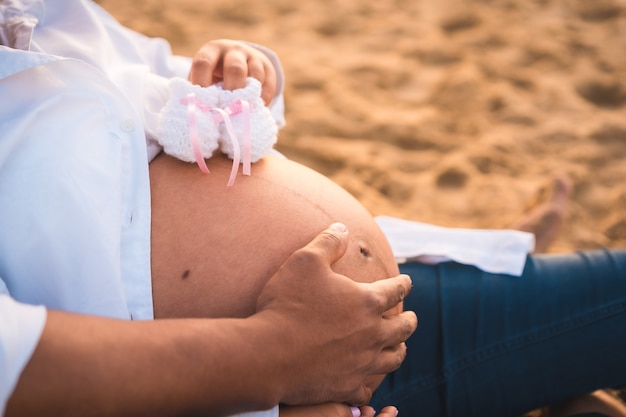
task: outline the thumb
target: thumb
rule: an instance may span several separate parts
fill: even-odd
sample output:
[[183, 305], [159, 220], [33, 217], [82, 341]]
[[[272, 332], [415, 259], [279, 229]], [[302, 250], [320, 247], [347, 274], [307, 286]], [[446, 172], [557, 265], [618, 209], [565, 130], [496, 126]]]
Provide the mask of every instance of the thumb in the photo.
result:
[[331, 265], [340, 259], [346, 252], [348, 245], [348, 229], [343, 223], [334, 223], [328, 228], [317, 235], [306, 247], [308, 249], [318, 254]]

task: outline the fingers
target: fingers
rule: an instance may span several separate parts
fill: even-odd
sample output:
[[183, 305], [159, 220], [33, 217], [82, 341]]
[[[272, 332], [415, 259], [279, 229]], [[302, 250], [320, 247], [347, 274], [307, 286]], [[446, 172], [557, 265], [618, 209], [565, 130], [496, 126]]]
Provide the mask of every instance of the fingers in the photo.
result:
[[189, 81], [194, 84], [206, 87], [214, 83], [214, 76], [220, 59], [221, 51], [216, 45], [209, 43], [204, 45], [203, 45], [193, 57], [189, 77]]
[[[395, 417], [398, 415], [398, 411], [396, 407], [390, 406], [385, 407], [378, 415], [373, 408], [369, 406], [364, 406], [360, 408], [360, 417]], [[353, 416], [356, 416], [357, 414], [353, 412]]]
[[388, 406], [384, 408], [383, 409], [380, 413], [375, 416], [377, 417], [395, 417], [398, 415], [398, 411], [395, 407], [391, 406]]
[[310, 251], [314, 256], [316, 258], [320, 257], [323, 261], [331, 265], [341, 258], [346, 252], [348, 244], [348, 231], [345, 225], [341, 223], [334, 223], [327, 229], [318, 234], [309, 244], [295, 254], [303, 255]]
[[416, 314], [412, 311], [404, 311], [397, 315], [385, 316], [384, 321], [385, 325], [383, 329], [383, 338], [388, 341], [389, 345], [387, 347], [395, 346], [406, 341], [417, 328], [418, 320]]
[[385, 323], [382, 336], [388, 346], [383, 349], [375, 368], [372, 370], [372, 374], [386, 374], [394, 371], [398, 369], [406, 357], [406, 346], [405, 342], [417, 328], [417, 317], [413, 311], [406, 311], [396, 315], [384, 317]]
[[245, 87], [249, 71], [248, 64], [248, 60], [246, 55], [243, 51], [237, 50], [233, 50], [226, 53], [223, 58], [223, 87], [228, 90], [233, 90]]
[[268, 105], [274, 97], [276, 90], [276, 73], [274, 67], [261, 52], [255, 50], [254, 52], [241, 50], [233, 50], [225, 53], [223, 60], [223, 87], [228, 90], [233, 90], [245, 87], [247, 78], [250, 77], [257, 79], [262, 85], [262, 91], [261, 96], [265, 104]]
[[241, 42], [225, 40], [216, 40], [203, 45], [193, 58], [189, 78], [192, 83], [205, 87], [209, 86], [218, 82], [223, 82], [224, 89], [233, 90], [246, 87], [246, 78], [252, 77], [258, 80], [262, 86], [261, 97], [267, 106], [272, 100], [276, 92], [277, 74], [269, 59], [260, 51], [251, 46]]
[[410, 277], [407, 275], [400, 275], [395, 277], [390, 278], [374, 282], [372, 286], [379, 295], [380, 297], [379, 302], [384, 312], [394, 307], [404, 300], [411, 290], [412, 284]]
[[371, 400], [372, 394], [372, 389], [364, 385], [361, 385], [355, 393], [351, 397], [347, 398], [347, 404], [353, 404], [362, 405], [367, 404]]
[[385, 348], [380, 355], [379, 359], [373, 371], [374, 374], [387, 374], [393, 372], [399, 368], [406, 357], [406, 347], [405, 343], [401, 343], [392, 347]]
[[263, 80], [254, 75], [251, 71], [249, 75], [261, 81], [262, 85], [262, 91], [261, 95], [263, 100], [266, 105], [270, 104], [274, 98], [276, 94], [277, 84], [277, 77], [275, 69], [273, 65], [269, 61], [265, 60], [263, 62], [263, 67], [265, 75]]

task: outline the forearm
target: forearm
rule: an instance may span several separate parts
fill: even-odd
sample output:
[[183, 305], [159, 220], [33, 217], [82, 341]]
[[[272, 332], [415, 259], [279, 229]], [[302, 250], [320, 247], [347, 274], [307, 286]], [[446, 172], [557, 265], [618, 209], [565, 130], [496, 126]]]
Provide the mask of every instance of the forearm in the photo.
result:
[[367, 284], [358, 283], [331, 270], [330, 265], [335, 264], [347, 250], [348, 234], [343, 225], [335, 225], [316, 236], [307, 246], [295, 252], [269, 281], [259, 296], [256, 313], [244, 319], [189, 319], [136, 322], [83, 316], [51, 311], [36, 349], [23, 371], [7, 406], [6, 415], [111, 416], [222, 415], [269, 408], [277, 404], [315, 404], [331, 401], [362, 405], [369, 400], [372, 391], [364, 383], [368, 375], [385, 374], [398, 368], [406, 353], [403, 343], [415, 329], [418, 321], [411, 311], [389, 316], [385, 314], [409, 293], [411, 281], [404, 275]]
[[75, 315], [51, 311], [38, 346], [22, 374], [6, 410], [6, 416], [39, 415], [79, 416], [112, 415], [156, 416], [201, 414], [206, 415], [222, 415], [248, 410], [269, 408], [279, 401], [280, 394], [267, 371], [271, 349], [259, 352], [254, 349], [265, 342], [264, 325], [255, 319], [201, 320], [175, 320], [144, 322], [130, 322]]

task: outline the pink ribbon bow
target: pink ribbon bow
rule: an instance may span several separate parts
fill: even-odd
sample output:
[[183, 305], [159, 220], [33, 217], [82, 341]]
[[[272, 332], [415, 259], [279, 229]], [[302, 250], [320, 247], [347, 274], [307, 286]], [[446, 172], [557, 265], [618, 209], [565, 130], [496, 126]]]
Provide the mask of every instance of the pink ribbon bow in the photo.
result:
[[210, 173], [201, 150], [196, 117], [196, 110], [216, 113], [214, 119], [216, 123], [224, 123], [229, 138], [233, 147], [233, 163], [230, 176], [227, 185], [229, 187], [233, 185], [236, 178], [241, 157], [240, 146], [239, 142], [234, 130], [230, 116], [236, 115], [242, 112], [243, 116], [243, 175], [251, 175], [251, 151], [250, 128], [250, 103], [245, 100], [236, 100], [224, 109], [207, 105], [197, 100], [195, 93], [189, 93], [186, 99], [181, 99], [180, 103], [187, 106], [188, 121], [192, 147], [197, 164], [203, 173]]

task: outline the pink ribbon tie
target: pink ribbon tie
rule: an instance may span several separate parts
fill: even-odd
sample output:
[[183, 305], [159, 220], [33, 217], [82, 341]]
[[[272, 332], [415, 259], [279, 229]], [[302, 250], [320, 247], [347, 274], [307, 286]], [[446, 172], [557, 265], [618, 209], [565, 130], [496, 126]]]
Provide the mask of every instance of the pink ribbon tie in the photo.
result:
[[187, 105], [188, 121], [192, 146], [197, 165], [204, 174], [210, 172], [203, 157], [199, 140], [196, 116], [196, 110], [207, 112], [215, 112], [214, 119], [216, 123], [224, 123], [226, 131], [233, 147], [233, 163], [230, 176], [227, 185], [229, 188], [233, 185], [238, 172], [239, 163], [242, 158], [239, 141], [235, 133], [230, 115], [232, 116], [242, 113], [243, 121], [243, 175], [251, 175], [251, 134], [250, 121], [251, 107], [249, 102], [245, 100], [237, 100], [224, 109], [217, 107], [209, 106], [201, 102], [197, 101], [194, 93], [189, 93], [186, 99], [181, 99], [181, 104]]
[[186, 103], [187, 105], [188, 122], [192, 146], [197, 164], [202, 172], [206, 174], [210, 172], [207, 166], [201, 150], [198, 134], [198, 131], [196, 117], [196, 110], [197, 104], [195, 94], [191, 93], [187, 95]]

